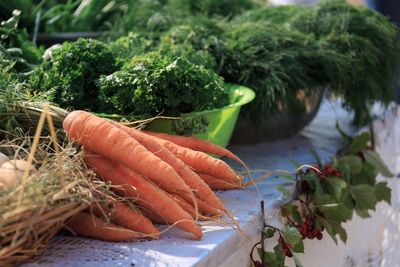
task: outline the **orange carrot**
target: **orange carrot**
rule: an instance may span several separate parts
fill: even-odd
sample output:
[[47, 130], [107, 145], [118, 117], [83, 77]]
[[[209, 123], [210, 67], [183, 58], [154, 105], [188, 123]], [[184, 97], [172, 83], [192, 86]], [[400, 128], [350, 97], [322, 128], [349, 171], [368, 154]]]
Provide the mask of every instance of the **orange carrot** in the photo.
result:
[[173, 195], [169, 194], [170, 197], [184, 210], [194, 218], [199, 217], [197, 218], [201, 221], [206, 221], [214, 219], [211, 217], [206, 216], [202, 214], [198, 215], [193, 207], [183, 199], [180, 197], [176, 195]]
[[223, 215], [222, 211], [226, 210], [225, 209], [225, 207], [221, 212], [221, 210], [214, 207], [203, 201], [199, 199], [197, 201], [199, 211], [204, 215], [208, 216], [219, 217]]
[[200, 177], [202, 179], [209, 185], [211, 189], [216, 190], [224, 190], [237, 189], [242, 188], [242, 186], [240, 182], [229, 182], [222, 179], [217, 178], [207, 174], [198, 173], [198, 174]]
[[101, 207], [93, 205], [91, 209], [95, 215], [101, 218], [105, 215], [114, 223], [128, 229], [148, 235], [148, 237], [159, 238], [160, 233], [158, 229], [154, 226], [150, 220], [141, 214], [137, 211], [131, 208], [127, 205], [121, 202], [114, 203], [113, 208], [110, 208], [103, 205]]
[[166, 191], [172, 193], [178, 194], [186, 199], [190, 197], [194, 199], [193, 193], [187, 185], [183, 182], [181, 178], [172, 167], [151, 153], [137, 141], [132, 138], [126, 133], [114, 126], [108, 121], [84, 111], [72, 111], [65, 119], [63, 123], [63, 127], [71, 139], [82, 145], [89, 150], [123, 164], [127, 166], [131, 169], [147, 177]]
[[[120, 164], [115, 163], [99, 155], [87, 152], [85, 156], [85, 160], [88, 165], [94, 168], [99, 176], [103, 178], [104, 181], [108, 181], [115, 185], [120, 185], [126, 197], [134, 198], [137, 203], [150, 211], [165, 219], [169, 224], [173, 224], [185, 231], [192, 233], [196, 238], [200, 239], [202, 235], [201, 229], [197, 226], [190, 215], [188, 214], [173, 200], [157, 187], [140, 175], [126, 167]], [[122, 190], [117, 191], [120, 194]]]
[[[194, 192], [195, 196], [199, 199], [204, 201], [211, 205], [211, 206], [221, 210], [225, 209], [223, 204], [218, 198], [215, 194], [205, 182], [193, 171], [173, 154], [167, 149], [161, 145], [155, 137], [146, 134], [138, 130], [124, 126], [116, 122], [114, 125], [130, 135], [144, 146], [151, 152], [152, 152], [161, 159], [171, 165], [184, 181]], [[194, 205], [195, 210], [197, 210], [197, 204]], [[185, 199], [187, 202], [189, 201]]]
[[168, 224], [168, 222], [166, 222], [165, 218], [164, 218], [157, 214], [153, 212], [152, 212], [145, 208], [141, 206], [138, 206], [138, 208], [141, 214], [142, 214], [146, 217], [150, 219], [153, 223], [158, 224]]
[[112, 241], [116, 242], [121, 241], [126, 241], [134, 239], [141, 238], [142, 234], [123, 228], [111, 223], [108, 223], [97, 217], [91, 214], [85, 212], [81, 212], [73, 217], [67, 222], [67, 227], [74, 232], [73, 233], [87, 237], [98, 239], [106, 241]]
[[196, 151], [186, 148], [177, 145], [171, 142], [160, 139], [158, 139], [162, 145], [171, 151], [177, 158], [181, 160], [186, 164], [198, 171], [212, 175], [228, 181], [235, 182], [240, 181], [242, 178], [233, 171], [230, 166], [221, 160], [212, 157], [203, 152]]
[[[233, 171], [230, 166], [221, 160], [212, 157], [203, 152], [196, 151], [186, 148], [182, 147], [171, 142], [166, 140], [161, 139], [157, 137], [153, 137], [157, 142], [166, 148], [174, 154], [180, 160], [187, 165], [204, 173], [207, 173], [227, 180], [234, 181], [240, 180], [242, 178]], [[133, 131], [127, 130], [131, 128], [120, 126], [119, 128], [127, 133], [131, 134]]]
[[193, 149], [191, 150], [199, 151], [210, 154], [227, 157], [237, 162], [243, 166], [247, 167], [245, 163], [237, 156], [227, 149], [219, 146], [210, 142], [203, 140], [197, 138], [192, 136], [184, 136], [174, 135], [149, 131], [146, 130], [145, 133], [154, 136], [174, 143], [178, 145], [183, 147]]

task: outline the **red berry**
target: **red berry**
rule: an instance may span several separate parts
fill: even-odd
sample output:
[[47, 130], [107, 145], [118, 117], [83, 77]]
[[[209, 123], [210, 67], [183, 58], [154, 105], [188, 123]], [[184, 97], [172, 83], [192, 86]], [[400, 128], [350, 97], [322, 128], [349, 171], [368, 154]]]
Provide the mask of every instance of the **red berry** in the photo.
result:
[[323, 238], [323, 235], [321, 231], [318, 231], [317, 235], [316, 236], [317, 239], [320, 240]]
[[253, 261], [254, 267], [263, 267], [262, 263], [259, 261]]
[[305, 223], [301, 225], [299, 229], [300, 233], [304, 236], [307, 236], [308, 230], [308, 228], [306, 224]]
[[291, 250], [289, 249], [285, 249], [284, 252], [287, 257], [292, 257], [293, 255]]
[[312, 230], [312, 233], [313, 237], [317, 237], [319, 230], [315, 228]]
[[313, 236], [312, 232], [308, 232], [307, 234], [307, 238], [312, 239], [314, 239], [314, 234]]

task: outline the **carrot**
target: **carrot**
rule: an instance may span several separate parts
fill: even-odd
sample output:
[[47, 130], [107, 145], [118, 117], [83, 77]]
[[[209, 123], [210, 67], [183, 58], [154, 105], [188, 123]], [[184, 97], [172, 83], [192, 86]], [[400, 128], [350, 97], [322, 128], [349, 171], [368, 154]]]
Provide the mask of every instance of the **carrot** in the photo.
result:
[[118, 242], [119, 241], [126, 241], [134, 239], [141, 238], [142, 234], [123, 228], [111, 223], [108, 223], [97, 217], [93, 215], [86, 212], [81, 212], [73, 217], [67, 222], [67, 226], [73, 233], [84, 236], [101, 240]]
[[181, 160], [186, 164], [198, 171], [212, 175], [228, 181], [235, 182], [240, 181], [242, 178], [233, 171], [228, 164], [219, 159], [214, 158], [210, 156], [203, 152], [196, 151], [186, 148], [177, 145], [171, 142], [160, 139], [163, 146], [170, 150], [177, 158]]
[[[122, 130], [127, 133], [138, 141], [150, 151], [166, 162], [171, 165], [189, 187], [194, 191], [194, 195], [199, 199], [204, 201], [214, 207], [221, 210], [225, 209], [223, 204], [218, 198], [215, 194], [205, 182], [193, 171], [173, 154], [169, 150], [164, 147], [158, 142], [157, 138], [146, 134], [138, 130], [124, 126], [118, 123], [113, 124]], [[197, 212], [197, 204], [195, 203], [194, 207]], [[188, 201], [187, 199], [184, 200]]]
[[216, 217], [219, 217], [223, 215], [222, 211], [226, 210], [225, 209], [225, 208], [221, 210], [214, 207], [203, 201], [199, 199], [198, 198], [197, 202], [200, 213], [204, 215]]
[[165, 218], [164, 218], [157, 214], [153, 212], [152, 212], [145, 208], [141, 206], [138, 206], [138, 208], [141, 214], [142, 214], [146, 217], [150, 219], [153, 223], [158, 224], [168, 224], [168, 222], [166, 222]]
[[197, 216], [199, 220], [204, 221], [212, 220], [214, 218], [206, 216], [202, 214], [198, 215], [193, 207], [183, 199], [180, 197], [176, 195], [173, 195], [169, 194], [170, 197], [184, 210], [194, 218]]
[[173, 200], [160, 189], [139, 174], [120, 164], [115, 163], [99, 155], [97, 155], [92, 152], [86, 152], [85, 158], [84, 158], [87, 164], [95, 169], [97, 173], [104, 181], [108, 181], [115, 185], [119, 185], [123, 188], [117, 191], [117, 193], [121, 194], [122, 189], [125, 196], [134, 198], [137, 203], [152, 212], [165, 219], [166, 223], [173, 224], [185, 231], [192, 233], [194, 237], [200, 239], [202, 235], [201, 229], [196, 225], [191, 216], [187, 213]]
[[210, 154], [227, 157], [237, 162], [246, 168], [247, 166], [240, 158], [227, 149], [224, 148], [207, 141], [199, 139], [195, 137], [191, 136], [184, 136], [174, 135], [149, 131], [146, 130], [145, 133], [171, 142], [183, 147], [193, 149], [191, 150], [199, 151]]
[[116, 127], [106, 120], [84, 111], [72, 111], [65, 119], [63, 123], [63, 127], [71, 139], [82, 145], [89, 150], [123, 164], [135, 171], [147, 177], [166, 191], [180, 195], [186, 199], [190, 197], [194, 199], [193, 193], [187, 185], [183, 182], [181, 178], [171, 166], [158, 158], [150, 152], [138, 142], [127, 134]]
[[160, 233], [158, 229], [154, 226], [150, 220], [141, 214], [137, 211], [131, 208], [122, 202], [118, 202], [113, 205], [115, 207], [111, 208], [102, 205], [101, 207], [93, 205], [91, 209], [95, 215], [101, 218], [105, 215], [114, 223], [128, 229], [148, 235], [148, 237], [159, 238]]
[[[241, 179], [230, 167], [230, 166], [221, 160], [212, 157], [203, 152], [196, 151], [186, 148], [182, 147], [171, 142], [166, 140], [161, 139], [157, 137], [153, 137], [159, 144], [166, 148], [170, 151], [179, 159], [184, 163], [195, 169], [196, 169], [204, 173], [208, 173], [217, 177], [232, 181], [236, 181]], [[131, 128], [120, 125], [122, 126], [116, 126], [128, 134], [132, 134]]]
[[217, 178], [207, 174], [198, 173], [198, 174], [200, 177], [202, 179], [209, 185], [211, 189], [216, 190], [224, 190], [237, 189], [242, 188], [242, 186], [240, 182], [229, 182], [222, 179]]

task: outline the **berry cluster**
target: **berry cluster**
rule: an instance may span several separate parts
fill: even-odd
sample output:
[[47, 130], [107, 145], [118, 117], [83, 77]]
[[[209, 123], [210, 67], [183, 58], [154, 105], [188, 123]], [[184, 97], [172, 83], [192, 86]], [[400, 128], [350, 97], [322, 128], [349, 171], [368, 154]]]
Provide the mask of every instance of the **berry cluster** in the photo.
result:
[[314, 220], [309, 216], [308, 215], [303, 223], [303, 224], [298, 225], [297, 227], [302, 236], [303, 239], [307, 238], [312, 239], [316, 238], [319, 240], [321, 240], [323, 236], [322, 231], [317, 228]]
[[317, 176], [321, 177], [325, 177], [332, 176], [341, 177], [341, 175], [340, 171], [334, 168], [330, 165], [329, 164], [325, 164], [321, 170], [319, 170], [317, 165], [313, 165], [314, 168], [311, 168], [306, 171], [308, 171], [311, 169]]
[[282, 237], [281, 235], [278, 240], [278, 241], [281, 246], [283, 250], [285, 255], [288, 257], [292, 257], [293, 255], [291, 249], [291, 244], [286, 242], [285, 241]]
[[323, 168], [322, 174], [326, 176], [332, 176], [341, 177], [341, 172], [327, 164], [325, 164]]

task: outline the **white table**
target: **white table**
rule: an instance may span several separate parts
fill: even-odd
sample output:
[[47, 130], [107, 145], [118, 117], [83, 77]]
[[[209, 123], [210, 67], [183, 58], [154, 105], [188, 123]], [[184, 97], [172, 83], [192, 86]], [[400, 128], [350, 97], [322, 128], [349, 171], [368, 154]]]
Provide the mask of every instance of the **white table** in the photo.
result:
[[[260, 197], [266, 201], [266, 216], [270, 223], [278, 223], [279, 215], [276, 206], [281, 194], [274, 188], [279, 184], [284, 184], [285, 180], [275, 177], [243, 190], [236, 190], [218, 194], [226, 206], [236, 217], [244, 233], [240, 232], [229, 227], [211, 223], [203, 225], [204, 236], [201, 241], [188, 240], [180, 230], [173, 230], [162, 236], [161, 240], [141, 242], [119, 243], [110, 243], [68, 236], [58, 236], [52, 240], [44, 254], [36, 262], [25, 264], [24, 266], [156, 266], [248, 266], [250, 247], [259, 240], [259, 205]], [[299, 257], [305, 266], [365, 266], [369, 255], [373, 260], [371, 266], [377, 266], [386, 260], [386, 266], [399, 266], [400, 260], [394, 265], [388, 265], [399, 258], [396, 252], [399, 247], [399, 229], [400, 203], [398, 192], [394, 191], [394, 206], [390, 208], [383, 204], [378, 205], [380, 210], [371, 219], [363, 220], [356, 218], [346, 226], [349, 232], [348, 246], [341, 245], [337, 246], [327, 237], [322, 241], [309, 241], [305, 242], [306, 254]], [[338, 119], [344, 130], [354, 132], [349, 126], [351, 116], [336, 103], [324, 102], [315, 120], [297, 136], [276, 142], [241, 146], [232, 146], [231, 149], [243, 159], [252, 169], [285, 170], [294, 170], [294, 166], [290, 163], [290, 158], [302, 163], [311, 163], [315, 161], [309, 152], [309, 148], [315, 148], [323, 159], [330, 159], [333, 154], [342, 144], [340, 135], [335, 129], [335, 124]], [[395, 156], [400, 153], [400, 149], [396, 150], [394, 144], [400, 145], [395, 139], [400, 136], [400, 125], [397, 114], [388, 112], [386, 124], [380, 120], [375, 123], [378, 133], [379, 148], [390, 166], [400, 165]], [[390, 251], [381, 249], [395, 244], [395, 248]], [[397, 190], [397, 181], [393, 180], [390, 185]], [[385, 226], [380, 219], [384, 216], [388, 218]], [[266, 246], [272, 247], [274, 243], [270, 242]], [[394, 261], [387, 261], [391, 257]]]

